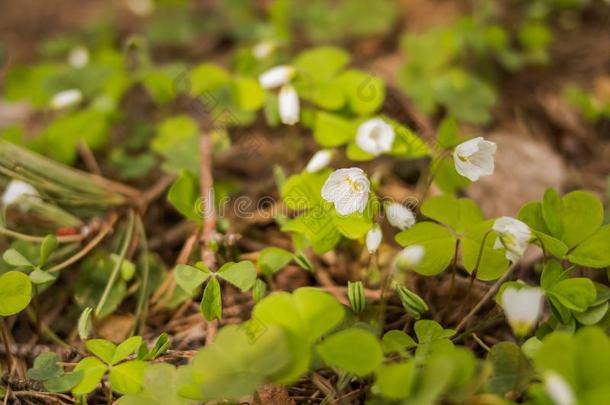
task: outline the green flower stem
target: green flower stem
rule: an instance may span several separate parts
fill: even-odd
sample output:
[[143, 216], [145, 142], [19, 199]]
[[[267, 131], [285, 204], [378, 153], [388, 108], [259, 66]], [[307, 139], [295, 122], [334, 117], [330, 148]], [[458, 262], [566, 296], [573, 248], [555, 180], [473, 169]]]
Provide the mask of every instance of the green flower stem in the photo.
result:
[[[22, 240], [27, 242], [38, 243], [42, 243], [45, 239], [45, 237], [39, 236], [30, 235], [11, 230], [7, 228], [0, 227], [0, 235], [2, 235], [16, 239]], [[60, 243], [69, 243], [78, 242], [84, 239], [87, 235], [76, 235], [58, 236], [56, 240]]]
[[106, 285], [101, 298], [95, 310], [95, 314], [97, 317], [100, 313], [109, 296], [111, 290], [115, 282], [128, 250], [132, 239], [134, 229], [135, 217], [134, 211], [130, 209], [126, 231], [119, 254], [119, 258], [115, 264], [110, 277]]

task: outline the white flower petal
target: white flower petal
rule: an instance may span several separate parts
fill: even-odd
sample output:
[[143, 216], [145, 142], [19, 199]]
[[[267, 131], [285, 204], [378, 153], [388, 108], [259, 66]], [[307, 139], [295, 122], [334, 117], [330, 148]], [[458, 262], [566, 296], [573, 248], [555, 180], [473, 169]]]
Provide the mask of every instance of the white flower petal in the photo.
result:
[[370, 188], [370, 183], [364, 172], [359, 168], [346, 168], [337, 170], [331, 174], [322, 187], [321, 194], [323, 199], [334, 204], [336, 211], [341, 215], [347, 215], [357, 212], [363, 212], [366, 206], [368, 200]]
[[498, 242], [506, 249], [506, 257], [512, 262], [516, 262], [519, 258], [523, 256], [531, 238], [531, 229], [523, 222], [513, 218], [504, 216], [497, 219], [492, 228], [499, 236], [493, 248], [497, 248]]
[[573, 391], [565, 379], [555, 372], [549, 372], [544, 377], [544, 386], [547, 393], [556, 405], [573, 405], [576, 403]]
[[503, 292], [501, 302], [508, 321], [516, 334], [523, 335], [527, 334], [535, 324], [540, 316], [542, 311], [542, 300], [543, 292], [538, 288], [534, 288], [524, 287], [520, 289], [509, 287]]
[[425, 247], [416, 244], [408, 246], [401, 251], [397, 256], [394, 261], [394, 265], [400, 269], [405, 270], [412, 270], [416, 268], [423, 259], [425, 255]]
[[279, 113], [282, 123], [289, 125], [293, 125], [299, 121], [300, 107], [298, 95], [296, 91], [292, 86], [288, 85], [284, 85], [281, 89], [279, 93], [278, 99], [279, 107]]
[[461, 175], [473, 181], [477, 181], [480, 177], [493, 174], [494, 170], [494, 157], [497, 147], [495, 143], [485, 140], [481, 137], [477, 137], [456, 146], [453, 155], [456, 171]]
[[388, 220], [391, 225], [403, 230], [410, 227], [415, 224], [415, 216], [413, 212], [408, 208], [401, 204], [397, 203], [391, 203], [386, 206], [386, 213]]
[[68, 62], [72, 67], [77, 68], [81, 68], [87, 65], [89, 61], [89, 52], [87, 48], [83, 46], [74, 47], [70, 52], [68, 56]]
[[361, 124], [358, 128], [356, 138], [356, 143], [360, 149], [375, 156], [391, 150], [395, 135], [394, 129], [384, 121], [378, 118], [373, 118]]
[[293, 67], [286, 65], [281, 65], [272, 68], [263, 73], [259, 77], [259, 82], [261, 86], [265, 89], [271, 89], [279, 87], [289, 83], [293, 76], [294, 76], [295, 70]]
[[260, 42], [253, 46], [252, 51], [253, 55], [258, 59], [262, 59], [266, 58], [277, 48], [277, 44], [274, 42], [269, 40]]

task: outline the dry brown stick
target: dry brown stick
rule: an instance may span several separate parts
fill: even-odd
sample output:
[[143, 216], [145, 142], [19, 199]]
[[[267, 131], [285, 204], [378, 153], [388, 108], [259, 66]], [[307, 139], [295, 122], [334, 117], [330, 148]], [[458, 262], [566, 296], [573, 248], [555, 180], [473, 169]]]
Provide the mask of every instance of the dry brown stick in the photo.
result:
[[87, 144], [87, 143], [82, 140], [79, 142], [78, 149], [79, 153], [88, 170], [96, 175], [101, 176], [101, 170], [94, 155], [92, 151]]
[[141, 195], [140, 202], [143, 206], [147, 206], [149, 204], [161, 195], [165, 190], [165, 189], [171, 185], [175, 178], [175, 175], [164, 175], [151, 187], [145, 191]]
[[[211, 249], [211, 243], [215, 237], [216, 223], [216, 213], [214, 203], [214, 196], [212, 168], [213, 152], [211, 133], [207, 130], [202, 130], [200, 138], [200, 190], [202, 201], [202, 209], [203, 225], [201, 239], [201, 252], [202, 260], [209, 269], [215, 270], [216, 266], [215, 252]], [[214, 339], [218, 325], [217, 320], [207, 322], [206, 333], [206, 345], [211, 344]]]
[[514, 270], [519, 266], [514, 262], [502, 277], [496, 281], [488, 291], [481, 299], [472, 309], [462, 320], [455, 329], [456, 335], [470, 320], [486, 303], [495, 293], [502, 284], [510, 277]]
[[98, 234], [84, 247], [78, 252], [74, 255], [69, 258], [65, 261], [56, 265], [47, 271], [49, 272], [56, 272], [61, 270], [71, 265], [79, 260], [87, 254], [98, 245], [113, 228], [114, 225], [118, 219], [119, 215], [113, 212], [110, 217], [108, 221], [102, 228]]

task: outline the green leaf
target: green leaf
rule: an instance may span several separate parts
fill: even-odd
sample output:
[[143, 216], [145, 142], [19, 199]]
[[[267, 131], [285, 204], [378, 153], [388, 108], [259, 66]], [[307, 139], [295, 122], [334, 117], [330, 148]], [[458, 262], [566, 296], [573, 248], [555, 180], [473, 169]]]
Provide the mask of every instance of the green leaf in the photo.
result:
[[201, 221], [204, 212], [204, 207], [200, 206], [200, 196], [197, 177], [190, 172], [186, 171], [182, 171], [177, 179], [173, 183], [168, 192], [168, 200], [180, 213], [188, 219], [199, 222]]
[[451, 337], [455, 335], [455, 331], [451, 329], [444, 329], [438, 322], [431, 320], [420, 320], [415, 323], [414, 328], [415, 333], [420, 344], [425, 343], [429, 343], [441, 339], [445, 339]]
[[350, 239], [358, 239], [362, 237], [370, 230], [373, 225], [372, 219], [366, 215], [366, 209], [364, 214], [358, 213], [353, 213], [345, 216], [339, 215], [334, 209], [331, 213], [333, 223], [339, 232], [344, 236]]
[[533, 377], [533, 370], [527, 359], [522, 352], [520, 347], [511, 342], [502, 342], [493, 346], [488, 358], [493, 366], [493, 374], [488, 383], [489, 390], [495, 394], [504, 395], [510, 392], [518, 395], [524, 392]]
[[58, 245], [58, 241], [56, 236], [52, 234], [48, 234], [44, 239], [40, 247], [40, 253], [38, 265], [42, 267], [45, 265], [51, 253], [57, 249]]
[[364, 376], [371, 373], [381, 365], [383, 358], [381, 346], [376, 338], [369, 332], [362, 329], [354, 328], [350, 328], [336, 333], [330, 336], [317, 346], [317, 351], [326, 364], [342, 369], [358, 376]]
[[58, 364], [59, 358], [57, 354], [52, 352], [43, 352], [34, 359], [33, 367], [27, 371], [27, 378], [38, 381], [42, 381], [63, 375], [63, 368]]
[[43, 385], [46, 390], [50, 392], [66, 392], [73, 389], [75, 387], [83, 380], [85, 374], [83, 370], [79, 371], [75, 371], [71, 373], [67, 373], [50, 379], [44, 382]]
[[255, 303], [257, 303], [261, 301], [267, 294], [267, 284], [263, 281], [261, 279], [257, 279], [252, 289], [252, 296]]
[[135, 352], [142, 343], [142, 338], [139, 336], [132, 336], [118, 345], [112, 359], [111, 364], [113, 365], [125, 359]]
[[385, 85], [382, 79], [378, 77], [359, 70], [352, 69], [344, 72], [337, 78], [339, 84], [342, 86], [347, 97], [348, 105], [353, 112], [359, 115], [367, 115], [372, 114], [380, 108], [385, 98]]
[[74, 372], [82, 371], [84, 374], [81, 381], [72, 389], [72, 393], [76, 396], [85, 395], [95, 390], [107, 370], [107, 366], [98, 359], [94, 357], [87, 357], [80, 360], [74, 369]]
[[408, 350], [417, 346], [417, 343], [411, 337], [401, 330], [390, 330], [384, 334], [383, 338], [381, 343], [384, 354], [388, 354], [396, 352], [402, 354], [405, 358]]
[[191, 265], [178, 264], [175, 269], [174, 276], [177, 284], [185, 291], [192, 295], [211, 275], [210, 271], [204, 266], [189, 266]]
[[588, 238], [582, 242], [572, 250], [570, 252], [567, 257], [570, 262], [587, 267], [598, 268], [602, 268], [610, 266], [610, 225], [604, 225]]
[[31, 278], [32, 283], [37, 284], [42, 284], [53, 281], [57, 278], [56, 277], [50, 273], [47, 272], [40, 269], [41, 268], [37, 268], [29, 274], [30, 280]]
[[276, 247], [267, 247], [261, 251], [258, 260], [258, 266], [262, 274], [270, 276], [285, 267], [293, 258], [293, 254], [287, 250]]
[[33, 267], [33, 264], [24, 256], [18, 251], [14, 249], [7, 249], [3, 254], [3, 260], [7, 263], [12, 266], [21, 267]]
[[127, 362], [111, 367], [109, 375], [109, 380], [113, 391], [123, 394], [127, 394], [136, 393], [141, 390], [145, 371], [148, 366], [149, 365], [145, 362], [137, 360]]
[[565, 195], [562, 200], [561, 209], [561, 213], [563, 232], [562, 239], [570, 248], [575, 246], [590, 236], [602, 225], [603, 219], [603, 207], [599, 198], [592, 193], [584, 191], [574, 191]]
[[414, 270], [420, 274], [430, 276], [440, 273], [447, 268], [454, 256], [456, 239], [449, 230], [442, 226], [431, 222], [420, 222], [396, 235], [396, 241], [403, 246], [407, 246], [417, 244], [423, 246], [425, 253], [423, 258]]
[[328, 177], [330, 172], [327, 169], [317, 173], [312, 173], [304, 172], [300, 174], [292, 176], [285, 182], [281, 189], [282, 200], [288, 208], [298, 211], [302, 211], [319, 206], [321, 200], [321, 190], [324, 183]]
[[313, 131], [313, 135], [318, 144], [323, 147], [328, 148], [336, 147], [347, 143], [356, 136], [357, 127], [355, 123], [349, 120], [345, 119], [338, 115], [322, 111], [318, 111], [315, 115], [315, 119]]
[[10, 271], [0, 275], [0, 316], [10, 316], [19, 313], [29, 305], [32, 297], [32, 285], [28, 276], [23, 273], [16, 271]]
[[475, 201], [465, 198], [458, 199], [449, 195], [442, 195], [429, 198], [422, 204], [421, 209], [422, 214], [441, 223], [447, 225], [459, 233], [463, 232], [468, 227], [477, 224], [485, 219], [480, 208]]
[[560, 281], [564, 280], [569, 276], [569, 272], [564, 270], [560, 263], [555, 260], [549, 260], [543, 269], [541, 276], [540, 285], [542, 289], [546, 291], [552, 288], [556, 284]]
[[460, 143], [461, 139], [459, 137], [458, 131], [459, 131], [457, 122], [454, 117], [449, 116], [442, 120], [439, 126], [437, 136], [437, 141], [440, 147], [447, 149], [453, 149], [456, 145]]
[[151, 144], [151, 149], [160, 155], [164, 157], [165, 161], [164, 167], [170, 171], [175, 173], [179, 173], [184, 170], [194, 173], [198, 173], [200, 163], [199, 148], [199, 129], [197, 124], [191, 117], [184, 115], [178, 115], [163, 120], [157, 127], [157, 132]]
[[542, 215], [545, 223], [552, 235], [559, 239], [562, 238], [563, 231], [562, 218], [562, 205], [561, 198], [555, 189], [549, 188], [544, 193], [542, 205]]
[[242, 291], [246, 291], [253, 287], [256, 280], [256, 269], [254, 265], [251, 261], [246, 260], [237, 263], [231, 262], [225, 263], [217, 272], [218, 277], [222, 278], [238, 288]]
[[574, 312], [573, 314], [577, 321], [584, 325], [594, 325], [600, 322], [605, 316], [608, 312], [609, 306], [610, 306], [608, 302], [603, 303], [595, 306], [591, 306], [583, 312]]
[[113, 364], [112, 361], [114, 357], [116, 349], [116, 345], [104, 339], [91, 339], [86, 342], [86, 347], [89, 352], [95, 355], [108, 364]]
[[[490, 231], [494, 221], [489, 220], [475, 225], [466, 230], [462, 239], [462, 252], [463, 264], [467, 271], [472, 273], [475, 270], [476, 264], [479, 259], [479, 254], [481, 252], [481, 256], [479, 267], [477, 273], [477, 278], [485, 281], [497, 279], [504, 274], [508, 267], [509, 263], [505, 256], [504, 249], [494, 249], [493, 247], [497, 236], [492, 232], [485, 238], [485, 234]], [[485, 239], [484, 249], [481, 251], [481, 245]]]
[[587, 278], [569, 278], [561, 281], [552, 286], [548, 291], [548, 293], [557, 299], [561, 304], [574, 311], [581, 312], [585, 311], [589, 306], [593, 304], [596, 298], [596, 290], [593, 282]]
[[249, 78], [237, 76], [239, 77], [234, 78], [231, 87], [232, 95], [238, 107], [246, 111], [255, 111], [259, 109], [264, 105], [265, 99], [265, 93], [257, 81]]
[[184, 374], [191, 371], [187, 368], [183, 367], [179, 369], [170, 364], [164, 363], [157, 363], [151, 365], [145, 370], [143, 380], [143, 390], [135, 394], [128, 394], [122, 397], [120, 401], [120, 405], [187, 405], [193, 402], [178, 395], [179, 385], [185, 382]]
[[398, 400], [407, 398], [411, 392], [415, 373], [415, 362], [413, 361], [403, 363], [399, 363], [384, 365], [377, 370], [376, 377], [375, 386], [380, 393], [385, 397], [394, 400]]
[[274, 376], [279, 372], [294, 363], [300, 352], [295, 352], [282, 329], [274, 325], [263, 323], [266, 329], [254, 339], [243, 327], [235, 325], [226, 326], [219, 331], [213, 343], [200, 351], [194, 358], [192, 362], [192, 374], [194, 378], [196, 398], [199, 402], [212, 399], [223, 400], [236, 400], [246, 395], [252, 394], [261, 385], [268, 380], [275, 381]]
[[220, 66], [209, 63], [203, 63], [192, 69], [189, 82], [190, 88], [190, 94], [195, 97], [201, 96], [215, 91], [229, 84], [231, 80], [230, 74]]
[[333, 78], [349, 62], [350, 58], [349, 54], [342, 49], [336, 47], [326, 46], [321, 46], [301, 52], [295, 59], [293, 63], [297, 69], [299, 74], [303, 76], [305, 80], [316, 83], [325, 81]]
[[211, 321], [215, 319], [220, 319], [222, 316], [222, 309], [221, 292], [220, 285], [216, 277], [212, 277], [206, 286], [201, 303], [200, 307], [203, 315], [206, 320]]

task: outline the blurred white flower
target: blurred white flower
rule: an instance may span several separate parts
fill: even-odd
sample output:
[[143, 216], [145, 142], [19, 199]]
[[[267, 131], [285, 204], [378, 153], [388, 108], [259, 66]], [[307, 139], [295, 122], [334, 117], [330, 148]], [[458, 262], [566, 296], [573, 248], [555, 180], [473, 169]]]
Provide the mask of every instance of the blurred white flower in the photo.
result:
[[72, 67], [77, 68], [82, 68], [88, 64], [89, 60], [89, 52], [87, 48], [83, 46], [77, 46], [71, 50], [68, 56], [68, 62]]
[[154, 0], [125, 0], [127, 6], [130, 10], [132, 12], [138, 16], [143, 17], [149, 16], [153, 13], [155, 9], [155, 5]]
[[370, 183], [366, 175], [362, 169], [354, 167], [350, 168], [339, 169], [332, 173], [330, 175], [322, 187], [321, 194], [324, 200], [333, 203], [336, 210], [340, 215], [348, 215], [357, 212], [363, 213], [369, 197]]
[[544, 386], [547, 393], [556, 405], [574, 405], [576, 402], [572, 389], [562, 376], [554, 372], [545, 373], [544, 380]]
[[412, 270], [416, 268], [423, 259], [425, 255], [425, 248], [421, 245], [416, 244], [408, 246], [401, 251], [394, 260], [394, 267], [403, 270]]
[[386, 213], [388, 220], [391, 225], [403, 230], [412, 226], [415, 224], [415, 215], [410, 209], [399, 203], [394, 203], [387, 204], [386, 209]]
[[391, 126], [381, 119], [377, 118], [367, 120], [358, 127], [356, 138], [356, 143], [360, 149], [375, 156], [391, 150], [395, 135], [394, 129]]
[[382, 240], [382, 232], [379, 225], [375, 224], [367, 233], [366, 238], [366, 243], [367, 249], [371, 254], [376, 252]]
[[284, 85], [280, 90], [278, 98], [280, 119], [282, 123], [289, 125], [293, 125], [299, 121], [300, 107], [298, 94], [292, 85]]
[[499, 218], [495, 221], [492, 229], [498, 233], [498, 236], [493, 247], [495, 249], [506, 248], [506, 258], [514, 263], [522, 257], [526, 249], [531, 238], [531, 232], [529, 227], [523, 222], [513, 218], [504, 216]]
[[519, 289], [508, 286], [501, 296], [501, 303], [507, 319], [515, 334], [522, 336], [527, 335], [538, 320], [542, 311], [542, 302], [543, 292], [538, 288], [534, 288], [524, 287]]
[[271, 55], [277, 47], [277, 45], [274, 41], [267, 40], [259, 42], [252, 47], [252, 52], [256, 59], [264, 59]]
[[77, 89], [68, 89], [55, 94], [51, 101], [51, 107], [55, 109], [60, 109], [75, 105], [81, 102], [83, 98], [82, 92]]
[[2, 196], [2, 204], [5, 208], [16, 203], [21, 209], [27, 208], [27, 201], [30, 199], [39, 199], [40, 197], [38, 191], [31, 185], [19, 180], [11, 180], [7, 186]]
[[494, 157], [497, 147], [495, 143], [486, 140], [482, 137], [478, 137], [460, 144], [456, 147], [453, 154], [456, 171], [461, 175], [473, 181], [477, 181], [480, 177], [493, 174], [494, 168]]
[[305, 170], [312, 173], [319, 171], [325, 168], [330, 162], [332, 158], [333, 154], [333, 150], [328, 149], [324, 149], [316, 152], [309, 161], [306, 166]]
[[292, 66], [284, 65], [279, 65], [268, 70], [262, 73], [259, 77], [259, 84], [265, 89], [271, 89], [279, 87], [284, 85], [290, 82], [296, 71]]

